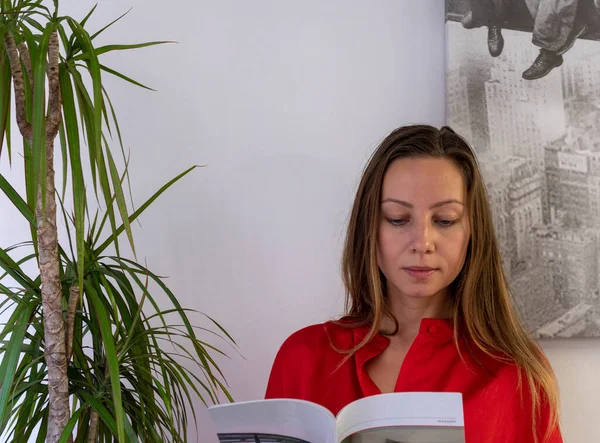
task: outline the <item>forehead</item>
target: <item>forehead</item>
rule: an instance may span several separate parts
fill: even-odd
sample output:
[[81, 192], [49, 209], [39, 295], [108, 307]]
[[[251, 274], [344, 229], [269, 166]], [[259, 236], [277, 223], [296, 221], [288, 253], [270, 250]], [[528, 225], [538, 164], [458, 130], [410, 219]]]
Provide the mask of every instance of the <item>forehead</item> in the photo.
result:
[[422, 200], [430, 201], [434, 200], [457, 199], [464, 201], [466, 194], [466, 187], [464, 178], [459, 168], [452, 160], [445, 158], [416, 157], [399, 159], [390, 164], [385, 174], [382, 186], [382, 198], [395, 198], [415, 204]]

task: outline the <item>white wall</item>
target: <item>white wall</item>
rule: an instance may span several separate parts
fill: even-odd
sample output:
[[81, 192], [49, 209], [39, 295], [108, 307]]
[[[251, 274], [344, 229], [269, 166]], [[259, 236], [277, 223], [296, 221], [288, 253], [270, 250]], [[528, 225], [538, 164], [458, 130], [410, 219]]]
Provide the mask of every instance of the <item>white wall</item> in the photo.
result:
[[[111, 80], [110, 89], [132, 157], [131, 171], [135, 201], [139, 203], [165, 182], [191, 164], [207, 164], [159, 200], [141, 220], [142, 228], [136, 230], [138, 253], [156, 273], [170, 276], [169, 283], [183, 304], [214, 316], [237, 339], [242, 357], [233, 352], [231, 360], [219, 360], [236, 400], [262, 398], [273, 356], [287, 335], [306, 324], [327, 320], [342, 309], [342, 291], [338, 268], [344, 225], [357, 178], [368, 154], [388, 131], [404, 123], [419, 122], [441, 125], [444, 121], [444, 5], [442, 0], [404, 1], [266, 1], [101, 0], [92, 23], [101, 26], [133, 5], [134, 9], [103, 43], [123, 43], [162, 39], [176, 40], [178, 44], [107, 56], [104, 62], [159, 90], [154, 93]], [[565, 442], [587, 443], [595, 439], [589, 426], [600, 414], [600, 380], [593, 375], [600, 369], [600, 342], [571, 340], [542, 343], [558, 373], [563, 394]], [[27, 235], [22, 226], [15, 224], [6, 200], [0, 199], [0, 244], [4, 246]], [[81, 17], [95, 2], [84, 0], [61, 1], [63, 12]], [[203, 406], [198, 402], [202, 443], [216, 441]], [[1, 171], [8, 169], [3, 159]]]

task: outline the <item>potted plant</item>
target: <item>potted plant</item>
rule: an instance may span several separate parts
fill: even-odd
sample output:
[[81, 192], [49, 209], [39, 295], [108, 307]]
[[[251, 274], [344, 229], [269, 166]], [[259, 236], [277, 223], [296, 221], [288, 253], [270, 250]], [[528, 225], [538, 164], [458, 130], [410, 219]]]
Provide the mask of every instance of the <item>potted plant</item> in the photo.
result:
[[[129, 177], [118, 121], [103, 80], [107, 76], [116, 76], [141, 88], [146, 86], [102, 64], [102, 54], [150, 46], [166, 42], [96, 46], [95, 39], [123, 16], [94, 33], [88, 30], [88, 20], [95, 8], [81, 20], [59, 14], [58, 0], [48, 9], [42, 0], [0, 0], [0, 161], [11, 161], [16, 149], [10, 135], [11, 120], [16, 119], [22, 140], [24, 196], [4, 176], [0, 175], [0, 194], [8, 197], [30, 228], [31, 238], [12, 246], [0, 245], [0, 311], [11, 312], [7, 322], [0, 326], [0, 434], [9, 441], [86, 442], [105, 441], [186, 442], [191, 401], [197, 397], [215, 403], [222, 394], [231, 400], [222, 372], [211, 354], [223, 354], [222, 350], [201, 339], [185, 310], [161, 277], [137, 261], [131, 224], [165, 191], [196, 168], [190, 167], [155, 192], [153, 196], [135, 210], [127, 202], [124, 183]], [[229, 344], [236, 345], [226, 331], [213, 321], [214, 328], [201, 331], [217, 335]], [[63, 174], [56, 178], [53, 166], [61, 160]], [[28, 265], [38, 270], [37, 276], [25, 271]], [[158, 307], [162, 300], [171, 303], [168, 309]], [[59, 238], [59, 225], [67, 234]]]

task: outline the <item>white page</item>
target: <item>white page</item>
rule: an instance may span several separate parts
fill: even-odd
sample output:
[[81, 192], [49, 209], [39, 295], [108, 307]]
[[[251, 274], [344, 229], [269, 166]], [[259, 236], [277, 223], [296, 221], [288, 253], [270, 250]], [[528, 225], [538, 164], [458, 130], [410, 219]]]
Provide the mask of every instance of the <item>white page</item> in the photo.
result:
[[[311, 443], [336, 443], [335, 424], [335, 417], [329, 410], [319, 405], [305, 401], [290, 399], [267, 399], [218, 405], [209, 407], [209, 412], [216, 426], [217, 434], [265, 434], [281, 436], [297, 439]], [[234, 442], [247, 440], [235, 439], [225, 440], [221, 441]], [[302, 443], [297, 441], [281, 439], [282, 442]]]
[[344, 439], [341, 443], [465, 443], [464, 432], [464, 428], [406, 426], [408, 427], [377, 428], [356, 433]]
[[[348, 405], [339, 412], [336, 425], [338, 442], [342, 442], [350, 436], [360, 432], [362, 434], [346, 441], [356, 443], [380, 442], [388, 439], [393, 442], [410, 442], [414, 441], [425, 442], [464, 442], [464, 422], [462, 394], [458, 393], [420, 392], [405, 392], [376, 395], [363, 398]], [[418, 440], [411, 439], [419, 429], [431, 439], [423, 439], [419, 433]], [[396, 426], [405, 426], [411, 429], [391, 431], [387, 429]], [[376, 427], [378, 431], [364, 431]]]

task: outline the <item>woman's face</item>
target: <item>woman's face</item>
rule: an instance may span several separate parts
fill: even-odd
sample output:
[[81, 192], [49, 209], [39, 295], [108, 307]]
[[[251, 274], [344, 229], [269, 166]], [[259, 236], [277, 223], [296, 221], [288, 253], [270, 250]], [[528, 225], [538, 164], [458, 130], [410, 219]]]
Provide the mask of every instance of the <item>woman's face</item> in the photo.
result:
[[470, 236], [470, 229], [467, 211], [467, 198], [465, 182], [459, 169], [451, 160], [443, 158], [417, 157], [397, 160], [389, 166], [383, 181], [377, 249], [379, 267], [387, 280], [388, 296], [427, 297], [447, 294], [447, 288], [463, 268]]

